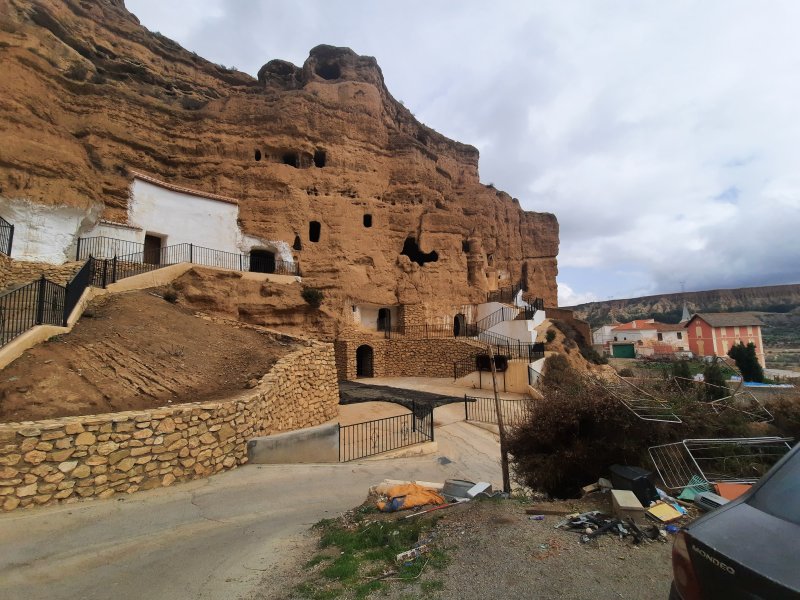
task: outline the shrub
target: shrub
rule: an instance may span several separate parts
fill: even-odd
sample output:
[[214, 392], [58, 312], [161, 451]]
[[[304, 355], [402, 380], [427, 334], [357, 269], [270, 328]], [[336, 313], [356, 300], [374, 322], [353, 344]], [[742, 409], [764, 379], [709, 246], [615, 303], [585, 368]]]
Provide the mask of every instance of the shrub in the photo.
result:
[[580, 349], [580, 353], [583, 357], [583, 358], [592, 363], [599, 365], [608, 363], [608, 359], [597, 352], [594, 348], [587, 346], [581, 346]]
[[797, 442], [800, 438], [800, 396], [782, 397], [771, 403], [768, 407], [774, 418], [773, 426], [778, 429], [781, 436], [792, 437]]
[[548, 357], [545, 361], [543, 368], [542, 383], [546, 386], [551, 388], [564, 389], [568, 388], [576, 383], [579, 378], [579, 373], [572, 368], [564, 355], [560, 354], [555, 354]]
[[304, 287], [301, 293], [303, 299], [311, 306], [315, 308], [319, 308], [324, 298], [324, 293], [317, 288], [311, 287]]
[[627, 368], [623, 368], [617, 373], [622, 377], [634, 377], [635, 375], [632, 369], [625, 367]]
[[730, 348], [727, 355], [734, 360], [745, 381], [764, 382], [764, 372], [757, 358], [755, 345], [751, 341], [746, 347], [742, 341]]
[[692, 385], [692, 378], [690, 366], [686, 360], [681, 360], [672, 364], [671, 369], [671, 374], [676, 380], [677, 385], [683, 390], [691, 389]]
[[731, 395], [730, 394], [726, 384], [721, 370], [716, 360], [705, 367], [704, 374], [704, 381], [707, 385], [703, 386], [704, 400], [711, 401]]
[[177, 302], [178, 298], [178, 294], [176, 288], [169, 286], [165, 291], [162, 297], [167, 301], [173, 304]]
[[556, 332], [552, 329], [548, 329], [546, 333], [546, 342], [549, 343], [553, 342], [553, 341], [556, 337]]
[[564, 345], [565, 350], [569, 350], [578, 346], [578, 342], [583, 340], [583, 337], [569, 324], [563, 321], [553, 318], [552, 323], [564, 336], [563, 347]]

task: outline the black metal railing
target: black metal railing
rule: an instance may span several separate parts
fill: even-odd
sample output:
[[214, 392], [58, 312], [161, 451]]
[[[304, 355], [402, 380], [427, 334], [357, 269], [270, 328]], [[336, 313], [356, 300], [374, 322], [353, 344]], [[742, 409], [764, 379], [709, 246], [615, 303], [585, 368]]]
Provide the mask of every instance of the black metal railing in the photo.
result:
[[65, 293], [64, 287], [41, 277], [40, 279], [10, 291], [0, 296], [0, 346], [3, 346], [28, 330], [37, 325], [47, 324], [61, 326], [63, 321], [63, 312]]
[[535, 386], [539, 381], [541, 377], [541, 373], [532, 367], [533, 366], [528, 365], [528, 384], [531, 386]]
[[398, 325], [384, 330], [386, 338], [430, 339], [463, 338], [468, 338], [478, 334], [478, 332], [474, 325], [460, 325], [457, 335], [453, 325], [447, 324], [425, 324], [412, 326], [406, 325]]
[[144, 251], [144, 244], [120, 239], [103, 236], [97, 236], [88, 238], [78, 238], [76, 245], [76, 260], [84, 260], [90, 257], [97, 259], [113, 258], [115, 256], [124, 256], [133, 254]]
[[[496, 404], [494, 398], [474, 397], [464, 395], [465, 419], [469, 421], [498, 424]], [[501, 412], [505, 426], [514, 427], [521, 425], [529, 418], [532, 406], [530, 400], [500, 400]]]
[[4, 218], [0, 217], [0, 252], [10, 257], [13, 241], [14, 229], [14, 225], [5, 220]]
[[118, 263], [127, 263], [127, 268], [121, 268], [117, 276], [106, 281], [112, 282], [125, 277], [151, 271], [158, 267], [187, 262], [194, 264], [231, 270], [301, 276], [298, 262], [280, 260], [267, 255], [250, 255], [213, 249], [189, 243], [176, 244], [159, 249], [145, 249], [144, 244], [101, 236], [89, 238], [78, 238], [76, 258], [82, 260], [91, 256], [97, 259], [113, 260], [116, 256]]
[[66, 285], [65, 289], [62, 325], [66, 328], [70, 316], [84, 292], [92, 284], [95, 265], [95, 260], [91, 256], [81, 268], [73, 277], [71, 281]]
[[433, 411], [431, 407], [414, 405], [411, 412], [406, 414], [349, 425], [339, 426], [339, 461], [345, 462], [367, 457], [416, 444], [434, 440], [433, 419]]
[[501, 288], [487, 293], [487, 302], [498, 302], [506, 304], [512, 304], [520, 291], [522, 290], [522, 286], [518, 285], [517, 286], [505, 288]]

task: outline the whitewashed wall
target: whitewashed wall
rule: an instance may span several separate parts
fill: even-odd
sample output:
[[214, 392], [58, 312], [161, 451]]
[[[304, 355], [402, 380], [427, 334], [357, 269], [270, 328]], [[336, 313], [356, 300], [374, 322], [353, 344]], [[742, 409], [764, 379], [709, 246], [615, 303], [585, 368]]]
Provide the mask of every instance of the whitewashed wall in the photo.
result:
[[11, 199], [0, 198], [0, 215], [15, 226], [11, 257], [18, 260], [60, 264], [75, 259], [75, 243], [78, 236], [83, 235], [98, 221], [102, 210], [101, 205], [91, 205], [85, 209], [62, 206], [48, 206], [27, 201], [23, 199]]
[[390, 312], [391, 326], [394, 327], [399, 324], [398, 317], [398, 306], [387, 306], [367, 305], [363, 304], [361, 305], [356, 305], [353, 314], [354, 321], [366, 329], [377, 330], [378, 313], [381, 308], [388, 308]]

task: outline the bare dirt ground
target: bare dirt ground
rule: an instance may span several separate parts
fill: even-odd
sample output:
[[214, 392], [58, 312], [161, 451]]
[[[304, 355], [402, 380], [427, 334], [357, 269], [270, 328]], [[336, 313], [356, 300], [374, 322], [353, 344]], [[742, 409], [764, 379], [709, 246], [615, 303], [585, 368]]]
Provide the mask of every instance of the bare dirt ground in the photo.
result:
[[[293, 588], [284, 598], [340, 598], [361, 597], [409, 600], [421, 598], [470, 600], [491, 597], [507, 599], [534, 599], [603, 600], [609, 599], [662, 600], [668, 597], [671, 578], [671, 540], [646, 542], [639, 545], [606, 534], [586, 544], [579, 543], [580, 534], [553, 528], [563, 517], [547, 515], [543, 521], [532, 521], [525, 513], [526, 504], [516, 500], [500, 501], [490, 500], [470, 503], [431, 513], [438, 521], [429, 536], [435, 552], [440, 554], [429, 559], [416, 580], [402, 581], [389, 577], [370, 594], [333, 593], [320, 587], [321, 574], [329, 564], [324, 551], [309, 555], [305, 575], [298, 578]], [[569, 501], [553, 504], [565, 507], [565, 511], [608, 510], [606, 497], [598, 500]], [[408, 513], [369, 516], [379, 519], [398, 519]]]
[[278, 359], [293, 349], [294, 344], [278, 336], [258, 331], [251, 327], [202, 318], [147, 291], [137, 291], [97, 298], [72, 331], [33, 348], [0, 372], [0, 421], [35, 420], [66, 416], [144, 409], [170, 404], [223, 398], [239, 392], [267, 372]]

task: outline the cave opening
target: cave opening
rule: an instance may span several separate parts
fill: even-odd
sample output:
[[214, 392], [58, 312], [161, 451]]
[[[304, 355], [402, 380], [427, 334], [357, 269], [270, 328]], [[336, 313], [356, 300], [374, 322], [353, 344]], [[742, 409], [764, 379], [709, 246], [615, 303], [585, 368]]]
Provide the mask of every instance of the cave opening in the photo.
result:
[[285, 153], [282, 157], [283, 164], [291, 166], [295, 168], [299, 168], [299, 154], [295, 153]]
[[418, 245], [415, 237], [409, 236], [405, 240], [401, 255], [408, 256], [411, 261], [415, 262], [421, 266], [429, 262], [434, 262], [438, 261], [438, 253], [434, 251], [427, 253], [423, 252]]
[[326, 80], [333, 80], [341, 78], [341, 69], [338, 63], [323, 63], [317, 65], [315, 72], [319, 76]]
[[326, 163], [326, 152], [323, 150], [317, 149], [314, 154], [313, 160], [315, 167], [320, 168], [325, 167]]
[[470, 249], [470, 245], [468, 240], [462, 240], [461, 246], [463, 254], [464, 253], [469, 253]]
[[292, 248], [297, 251], [301, 251], [302, 249], [302, 243], [299, 235], [295, 235], [294, 242]]
[[372, 226], [372, 215], [370, 214], [364, 214], [363, 217], [363, 226], [366, 228], [371, 228]]
[[311, 221], [309, 224], [309, 241], [314, 243], [319, 242], [321, 233], [321, 224], [316, 221]]
[[255, 159], [256, 161], [260, 161], [262, 158], [262, 154], [260, 150], [261, 149], [255, 149]]

